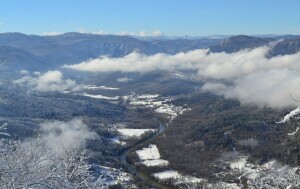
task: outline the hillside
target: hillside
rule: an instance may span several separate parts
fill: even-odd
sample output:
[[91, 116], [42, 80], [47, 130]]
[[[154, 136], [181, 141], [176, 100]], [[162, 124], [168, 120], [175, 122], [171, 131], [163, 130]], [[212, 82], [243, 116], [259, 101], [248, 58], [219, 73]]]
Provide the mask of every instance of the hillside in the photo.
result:
[[0, 33], [0, 64], [3, 71], [17, 72], [23, 69], [30, 71], [45, 71], [51, 69], [59, 69], [61, 65], [68, 64], [76, 64], [90, 59], [94, 59], [102, 56], [117, 57], [122, 57], [133, 52], [138, 52], [147, 55], [151, 55], [159, 53], [172, 54], [191, 51], [197, 49], [203, 49], [210, 48], [210, 52], [224, 52], [229, 53], [236, 52], [243, 49], [251, 49], [266, 45], [281, 39], [281, 42], [277, 43], [270, 51], [269, 57], [274, 56], [288, 54], [292, 54], [299, 51], [299, 39], [294, 36], [268, 37], [254, 37], [242, 35], [234, 36], [222, 40], [213, 38], [189, 39], [169, 39], [143, 40], [128, 36], [108, 35], [101, 35], [78, 33], [73, 32], [54, 36], [47, 36], [27, 35], [20, 33]]

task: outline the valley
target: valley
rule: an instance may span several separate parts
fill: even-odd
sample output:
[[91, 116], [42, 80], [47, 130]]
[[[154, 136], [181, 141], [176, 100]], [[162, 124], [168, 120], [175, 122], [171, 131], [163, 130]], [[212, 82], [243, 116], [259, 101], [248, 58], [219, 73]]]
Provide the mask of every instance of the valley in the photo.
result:
[[[23, 143], [35, 143], [35, 139], [42, 140], [47, 144], [46, 151], [61, 145], [55, 153], [60, 154], [61, 148], [78, 147], [86, 152], [86, 161], [93, 177], [93, 188], [181, 188], [288, 188], [299, 187], [299, 152], [297, 147], [299, 140], [297, 121], [298, 109], [290, 113], [298, 104], [291, 99], [289, 92], [283, 92], [275, 86], [279, 85], [285, 90], [289, 86], [298, 86], [297, 54], [292, 53], [297, 50], [297, 36], [282, 36], [263, 38], [251, 36], [235, 36], [224, 39], [202, 39], [142, 40], [129, 37], [72, 33], [55, 36], [31, 36], [20, 34], [0, 34], [1, 51], [0, 110], [0, 137], [3, 145], [9, 145], [9, 141], [19, 141]], [[257, 77], [259, 81], [256, 85], [248, 85], [249, 81], [253, 82]], [[296, 67], [292, 72], [286, 65]], [[276, 45], [264, 47], [273, 41]], [[293, 90], [291, 97], [299, 91]], [[283, 47], [291, 42], [290, 48]], [[276, 43], [279, 38], [285, 41]], [[278, 63], [285, 61], [284, 66]], [[132, 49], [140, 49], [138, 53]], [[45, 64], [50, 67], [39, 66]]]
[[0, 189], [300, 189], [300, 16], [299, 11], [300, 1], [262, 0], [241, 1], [237, 0], [142, 1], [138, 0], [91, 0], [87, 1], [31, 0], [21, 1], [1, 1], [0, 13]]

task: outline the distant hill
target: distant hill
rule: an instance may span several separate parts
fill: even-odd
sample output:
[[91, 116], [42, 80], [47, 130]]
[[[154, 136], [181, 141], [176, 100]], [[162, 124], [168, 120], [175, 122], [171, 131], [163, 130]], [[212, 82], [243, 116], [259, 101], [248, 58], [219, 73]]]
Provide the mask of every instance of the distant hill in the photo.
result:
[[99, 35], [78, 33], [72, 32], [54, 36], [47, 36], [27, 35], [20, 33], [0, 33], [0, 45], [2, 48], [0, 52], [1, 59], [0, 60], [1, 70], [13, 70], [15, 71], [23, 69], [31, 71], [41, 70], [58, 67], [64, 64], [74, 64], [91, 59], [97, 58], [103, 55], [113, 57], [121, 57], [135, 51], [143, 54], [150, 55], [161, 53], [173, 54], [201, 48], [208, 48], [209, 46], [216, 45], [220, 42], [220, 39], [178, 39], [146, 41], [127, 36], [109, 35]]
[[151, 45], [152, 44], [158, 47], [163, 50], [163, 52], [171, 54], [175, 54], [181, 52], [185, 52], [197, 49], [209, 48], [211, 46], [215, 46], [219, 44], [221, 40], [222, 39], [178, 39], [175, 39], [171, 40], [157, 40], [151, 41]]
[[11, 71], [16, 70], [20, 70], [24, 69], [29, 70], [38, 70], [42, 71], [45, 70], [45, 71], [50, 69], [54, 67], [52, 64], [41, 57], [23, 49], [13, 47], [9, 46], [0, 46], [0, 70], [9, 70]]
[[133, 38], [125, 36], [105, 35], [99, 35], [76, 33], [67, 33], [55, 36], [44, 36], [28, 35], [17, 33], [5, 33], [0, 35], [0, 45], [4, 45], [23, 49], [36, 55], [44, 58], [51, 62], [55, 65], [59, 65], [73, 63], [78, 63], [91, 58], [96, 58], [103, 55], [106, 55], [114, 57], [120, 57], [135, 51], [145, 54], [154, 54], [162, 51], [159, 48], [149, 43]]
[[248, 48], [250, 49], [259, 47], [265, 45], [267, 45], [272, 42], [275, 42], [274, 46], [271, 49], [267, 57], [275, 57], [273, 56], [292, 54], [296, 53], [300, 51], [300, 36], [290, 35], [282, 35], [278, 36], [274, 35], [266, 36], [253, 36], [239, 35], [237, 36], [233, 36], [227, 39], [222, 40], [219, 44], [214, 46], [210, 46], [211, 53], [212, 52], [224, 52], [229, 53], [236, 52], [240, 50]]
[[267, 38], [255, 37], [243, 35], [237, 35], [221, 41], [219, 45], [213, 46], [210, 47], [211, 51], [214, 52], [224, 52], [229, 53], [236, 52], [243, 49], [250, 48], [256, 48], [261, 46], [266, 45], [272, 41], [276, 41], [275, 40], [274, 38]]
[[296, 53], [300, 51], [300, 37], [297, 38], [289, 39], [279, 42], [273, 47], [269, 53], [269, 57], [281, 55], [292, 54]]
[[47, 36], [27, 35], [20, 33], [0, 33], [0, 70], [5, 71], [16, 72], [23, 69], [30, 71], [42, 71], [50, 69], [56, 69], [65, 64], [74, 64], [91, 59], [97, 58], [101, 56], [121, 57], [135, 51], [148, 55], [159, 53], [175, 54], [181, 52], [186, 52], [192, 50], [206, 48], [210, 48], [211, 52], [223, 52], [232, 53], [247, 48], [255, 48], [282, 39], [283, 41], [276, 44], [274, 48], [270, 51], [270, 56], [274, 56], [294, 53], [300, 51], [300, 37], [296, 36], [271, 36], [263, 37], [239, 35], [230, 37], [226, 39], [213, 37], [197, 38], [166, 38], [150, 40], [143, 40], [128, 36], [108, 35], [101, 35], [78, 33], [73, 32], [54, 36]]

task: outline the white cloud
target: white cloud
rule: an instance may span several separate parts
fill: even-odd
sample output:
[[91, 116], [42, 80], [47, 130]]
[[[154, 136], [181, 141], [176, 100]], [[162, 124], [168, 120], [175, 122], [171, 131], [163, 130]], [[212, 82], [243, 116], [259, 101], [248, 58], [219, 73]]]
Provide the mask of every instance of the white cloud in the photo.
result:
[[117, 78], [117, 82], [123, 83], [127, 83], [131, 81], [132, 81], [132, 79], [127, 77], [120, 77], [122, 78]]
[[222, 95], [227, 98], [235, 98], [239, 99], [243, 103], [253, 103], [264, 106], [267, 105], [272, 106], [279, 107], [283, 106], [296, 105], [297, 103], [293, 101], [289, 94], [290, 93], [296, 95], [300, 94], [300, 86], [299, 88], [300, 77], [299, 72], [294, 71], [287, 69], [277, 69], [279, 70], [260, 71], [256, 72], [237, 78], [233, 80], [233, 85], [227, 85], [220, 83], [207, 83], [201, 88], [205, 91], [209, 91], [219, 95]]
[[[147, 37], [153, 37], [160, 36], [164, 35], [161, 31], [157, 30], [150, 32], [146, 31], [142, 31], [138, 32], [137, 33], [128, 31], [124, 31], [113, 33], [106, 32], [102, 30], [92, 31], [88, 30], [84, 28], [81, 28], [77, 30], [79, 31], [77, 32], [82, 33], [88, 34], [103, 35], [110, 35], [108, 34], [115, 35], [130, 36]], [[64, 34], [62, 32], [58, 32], [54, 31], [52, 32], [44, 32], [43, 35], [48, 36], [52, 36]], [[0, 23], [0, 28], [1, 26], [1, 21]]]
[[141, 31], [137, 33], [132, 32], [128, 31], [123, 31], [116, 34], [118, 35], [127, 35], [132, 36], [147, 37], [152, 37], [161, 36], [164, 34], [161, 31], [157, 30], [151, 32], [145, 31]]
[[33, 74], [39, 76], [37, 75], [41, 75], [41, 72], [36, 71], [34, 72], [33, 73]]
[[41, 74], [37, 72], [35, 72], [33, 76], [28, 75], [29, 73], [28, 71], [27, 75], [19, 79], [14, 81], [15, 84], [27, 87], [28, 88], [35, 91], [45, 92], [58, 91], [73, 90], [77, 90], [78, 86], [75, 81], [68, 79], [64, 80], [63, 78], [63, 74], [59, 71], [48, 71], [47, 73]]
[[150, 32], [144, 31], [142, 31], [138, 33], [138, 36], [142, 37], [155, 36], [162, 36], [163, 34], [161, 31], [157, 30], [155, 31]]
[[146, 31], [142, 31], [138, 33], [138, 36], [143, 37], [148, 36]]
[[26, 70], [22, 70], [21, 69], [20, 74], [24, 75], [28, 75], [29, 73], [30, 72]]
[[119, 35], [124, 35], [127, 36], [125, 35], [131, 36], [136, 35], [132, 32], [128, 31], [123, 31], [116, 34]]
[[54, 36], [64, 34], [62, 32], [58, 32], [54, 31], [55, 32], [44, 32], [43, 35], [46, 36]]
[[202, 90], [212, 92], [223, 96], [227, 98], [237, 98], [243, 103], [254, 103], [262, 106], [266, 105], [278, 107], [279, 106], [287, 106], [297, 104], [290, 98], [289, 92], [294, 96], [300, 95], [300, 89], [299, 85], [300, 81], [300, 53], [275, 57], [269, 59], [264, 56], [268, 53], [270, 47], [265, 46], [254, 49], [248, 49], [229, 54], [223, 52], [219, 53], [209, 53], [209, 49], [202, 49], [173, 55], [163, 54], [158, 54], [149, 56], [140, 54], [135, 52], [121, 58], [116, 58], [102, 57], [97, 59], [91, 60], [74, 65], [66, 65], [63, 67], [80, 71], [95, 72], [119, 71], [126, 72], [149, 72], [157, 70], [167, 71], [188, 70], [193, 70], [197, 72], [196, 77], [205, 81], [211, 80], [203, 86]]
[[88, 126], [80, 119], [79, 118], [75, 118], [70, 121], [66, 122], [60, 121], [56, 121], [48, 122], [41, 124], [42, 137], [46, 142], [48, 146], [58, 152], [60, 152], [64, 148], [68, 149], [81, 148], [85, 147], [87, 139], [94, 139], [98, 137], [96, 133], [89, 130]]
[[91, 32], [91, 34], [102, 35], [107, 35], [107, 33], [101, 30], [97, 30], [99, 31]]
[[163, 34], [161, 31], [157, 30], [155, 31], [153, 31], [152, 34], [154, 36], [162, 36]]
[[107, 35], [107, 33], [102, 30], [94, 31], [89, 31], [83, 28], [80, 28], [79, 31], [79, 33], [93, 34], [98, 35]]
[[208, 50], [197, 50], [186, 53], [181, 53], [174, 55], [169, 55], [160, 53], [155, 55], [149, 56], [137, 53], [137, 52], [132, 53], [121, 58], [116, 58], [102, 57], [98, 59], [90, 60], [79, 64], [71, 65], [65, 65], [62, 67], [81, 71], [94, 72], [119, 71], [128, 72], [149, 72], [157, 70], [163, 70], [168, 71], [180, 69], [194, 69], [194, 65], [199, 61], [199, 56], [203, 56], [207, 54]]

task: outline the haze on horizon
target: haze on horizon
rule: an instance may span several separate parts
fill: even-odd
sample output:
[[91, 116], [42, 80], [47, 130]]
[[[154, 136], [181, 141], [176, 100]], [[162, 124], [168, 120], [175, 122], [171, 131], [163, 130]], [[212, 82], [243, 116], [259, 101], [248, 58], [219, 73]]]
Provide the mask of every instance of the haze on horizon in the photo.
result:
[[1, 13], [0, 18], [0, 33], [7, 32], [19, 32], [27, 34], [47, 35], [51, 35], [69, 32], [81, 32], [86, 33], [109, 34], [147, 36], [158, 36], [162, 35], [175, 36], [186, 36], [228, 35], [247, 34], [245, 35], [265, 34], [300, 34], [300, 29], [298, 9], [300, 2], [296, 0], [292, 0], [288, 2], [279, 0], [259, 0], [247, 1], [231, 0], [227, 1], [219, 0], [212, 0], [208, 1], [200, 0], [181, 1], [183, 0], [163, 1], [156, 0], [143, 2], [136, 0], [125, 1], [119, 0], [95, 0], [85, 1], [81, 0], [73, 1], [68, 0], [64, 1], [52, 0], [54, 1], [36, 1], [32, 0], [24, 1], [11, 0], [2, 2], [0, 9]]

